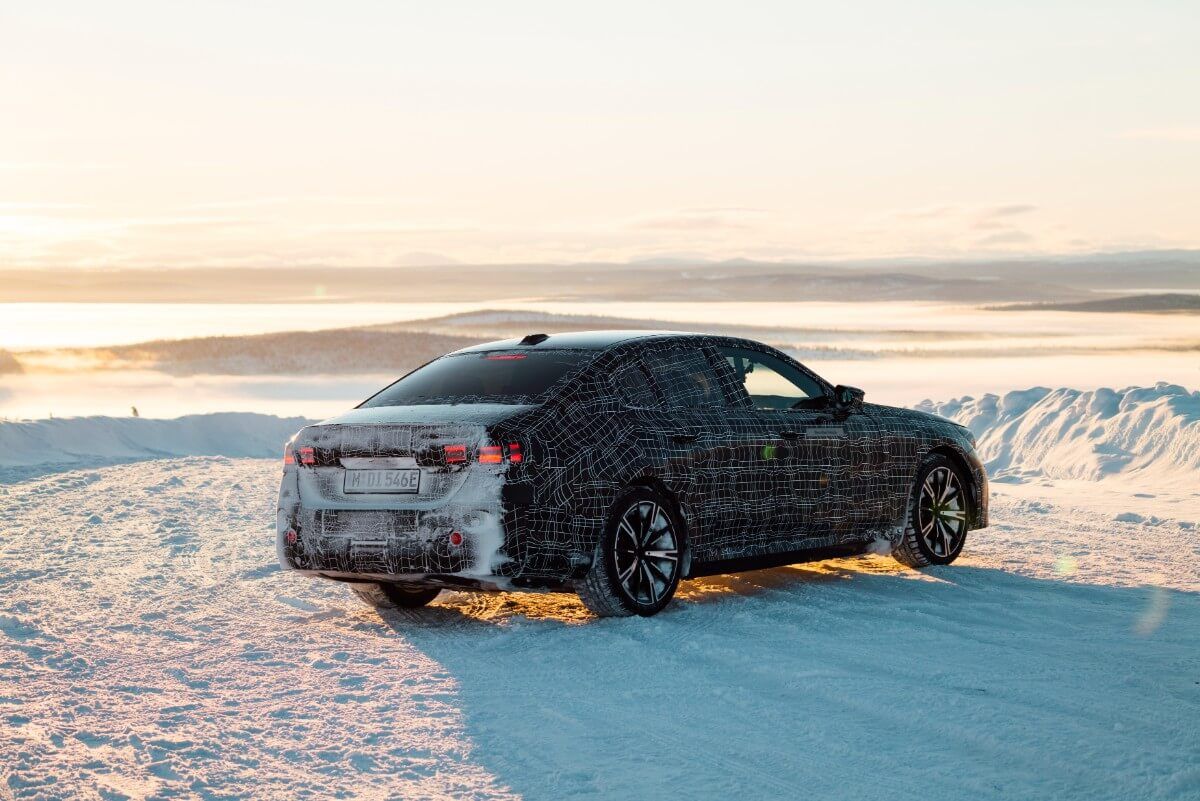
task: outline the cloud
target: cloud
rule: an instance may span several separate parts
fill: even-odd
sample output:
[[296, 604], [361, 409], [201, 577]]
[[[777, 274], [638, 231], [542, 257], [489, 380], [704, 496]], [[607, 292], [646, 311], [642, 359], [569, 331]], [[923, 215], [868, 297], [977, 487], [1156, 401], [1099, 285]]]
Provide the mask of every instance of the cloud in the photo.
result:
[[0, 212], [13, 211], [36, 211], [59, 210], [69, 210], [87, 208], [84, 204], [72, 203], [43, 202], [0, 202]]
[[754, 227], [752, 221], [761, 217], [767, 212], [764, 208], [730, 207], [692, 208], [635, 219], [626, 226], [632, 230], [654, 231], [686, 231], [744, 230]]
[[325, 224], [311, 227], [311, 231], [317, 234], [362, 236], [405, 237], [426, 234], [456, 234], [475, 233], [481, 230], [478, 226], [470, 222], [449, 220], [445, 221], [422, 220], [403, 221], [379, 220], [371, 221]]
[[755, 207], [733, 206], [726, 207], [702, 207], [683, 209], [681, 213], [688, 214], [731, 214], [760, 215], [770, 213], [770, 209]]
[[256, 208], [268, 206], [308, 204], [313, 205], [324, 204], [338, 206], [384, 205], [400, 202], [397, 198], [381, 197], [370, 197], [303, 195], [301, 196], [270, 196], [233, 199], [203, 202], [191, 204], [188, 208], [199, 209], [223, 209]]
[[1010, 229], [983, 237], [975, 241], [975, 245], [979, 247], [987, 247], [999, 245], [1020, 245], [1032, 243], [1034, 241], [1034, 237], [1027, 233], [1014, 229]]
[[207, 217], [174, 216], [158, 218], [137, 218], [117, 220], [113, 222], [114, 227], [124, 229], [133, 229], [163, 233], [175, 233], [199, 230], [207, 230], [229, 228], [238, 228], [261, 225], [261, 221], [248, 218], [234, 217]]
[[1118, 137], [1124, 139], [1152, 141], [1187, 142], [1200, 142], [1200, 126], [1181, 126], [1175, 127], [1137, 129], [1121, 132]]
[[440, 253], [432, 252], [415, 251], [402, 254], [393, 261], [395, 266], [444, 266], [462, 264], [458, 260]]
[[1015, 203], [995, 206], [985, 211], [985, 216], [996, 217], [1007, 217], [1031, 213], [1037, 209], [1035, 205], [1024, 203]]
[[905, 209], [896, 209], [883, 213], [881, 217], [888, 220], [915, 221], [940, 220], [963, 213], [963, 208], [953, 205], [934, 205], [922, 207]]
[[123, 165], [104, 163], [96, 163], [78, 162], [74, 163], [64, 162], [0, 162], [0, 170], [19, 171], [65, 171], [88, 170], [102, 170], [119, 169]]
[[747, 225], [729, 220], [718, 215], [677, 215], [673, 216], [650, 218], [632, 223], [630, 227], [641, 230], [687, 231], [725, 229], [746, 229]]

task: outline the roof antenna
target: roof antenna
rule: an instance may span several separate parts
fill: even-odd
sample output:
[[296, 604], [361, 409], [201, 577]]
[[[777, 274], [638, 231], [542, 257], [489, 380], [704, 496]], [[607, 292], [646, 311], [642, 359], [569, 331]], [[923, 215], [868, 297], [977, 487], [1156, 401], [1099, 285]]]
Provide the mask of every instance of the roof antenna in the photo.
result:
[[546, 341], [549, 337], [549, 335], [544, 333], [535, 333], [525, 336], [521, 341], [521, 345], [536, 345]]

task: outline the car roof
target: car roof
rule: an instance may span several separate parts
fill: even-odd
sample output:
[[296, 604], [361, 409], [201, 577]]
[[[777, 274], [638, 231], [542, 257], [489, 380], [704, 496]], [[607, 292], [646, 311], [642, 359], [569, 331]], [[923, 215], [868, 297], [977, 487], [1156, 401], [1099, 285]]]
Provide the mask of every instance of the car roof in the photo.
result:
[[591, 331], [573, 331], [549, 334], [531, 334], [524, 338], [517, 338], [495, 341], [467, 347], [455, 352], [460, 353], [516, 349], [547, 350], [559, 349], [602, 350], [632, 340], [644, 340], [683, 337], [699, 337], [704, 335], [695, 333], [653, 330], [593, 330]]

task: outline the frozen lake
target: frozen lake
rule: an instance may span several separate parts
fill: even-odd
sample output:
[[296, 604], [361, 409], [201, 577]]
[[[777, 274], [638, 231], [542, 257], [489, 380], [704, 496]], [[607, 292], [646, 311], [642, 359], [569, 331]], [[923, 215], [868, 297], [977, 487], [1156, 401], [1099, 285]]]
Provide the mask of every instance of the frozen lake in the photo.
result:
[[[872, 401], [901, 405], [1040, 385], [1086, 389], [1166, 381], [1200, 387], [1200, 315], [987, 311], [967, 306], [905, 302], [864, 303], [684, 302], [648, 303], [565, 303], [513, 299], [479, 304], [431, 303], [325, 304], [0, 304], [0, 351], [126, 344], [153, 339], [313, 330], [431, 318], [484, 308], [653, 320], [684, 328], [716, 323], [801, 330], [770, 337], [833, 382], [862, 386]], [[0, 418], [128, 414], [134, 405], [144, 417], [174, 417], [182, 414], [233, 410], [324, 418], [355, 404], [397, 377], [391, 369], [351, 375], [172, 375], [148, 369], [80, 372], [65, 369], [0, 375]]]

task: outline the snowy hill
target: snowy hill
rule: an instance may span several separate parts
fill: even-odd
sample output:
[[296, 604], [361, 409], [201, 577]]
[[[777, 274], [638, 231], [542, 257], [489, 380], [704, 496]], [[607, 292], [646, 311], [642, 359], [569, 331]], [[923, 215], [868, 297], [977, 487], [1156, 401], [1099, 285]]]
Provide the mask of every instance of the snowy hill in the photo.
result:
[[0, 469], [52, 465], [92, 464], [186, 456], [275, 457], [281, 454], [283, 444], [298, 430], [311, 421], [299, 417], [285, 418], [259, 414], [230, 412], [202, 415], [191, 415], [169, 420], [101, 417], [67, 418], [0, 423]]
[[1091, 391], [1036, 388], [999, 395], [988, 394], [976, 399], [969, 396], [943, 403], [923, 402], [918, 408], [968, 426], [978, 439], [979, 450], [993, 479], [1015, 481], [1034, 476], [1070, 479], [1100, 479], [1119, 474], [1159, 478], [1180, 477], [1200, 470], [1200, 392], [1191, 392], [1177, 385], [1160, 383], [1153, 387], [1132, 387], [1120, 390], [1104, 388]]

